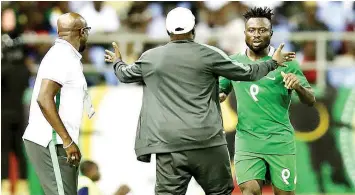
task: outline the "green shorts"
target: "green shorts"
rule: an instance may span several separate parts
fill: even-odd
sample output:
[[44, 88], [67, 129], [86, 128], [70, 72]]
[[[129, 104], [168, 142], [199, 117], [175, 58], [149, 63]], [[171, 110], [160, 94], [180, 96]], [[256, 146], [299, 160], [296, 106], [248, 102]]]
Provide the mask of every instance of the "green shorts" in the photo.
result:
[[297, 179], [296, 172], [296, 159], [295, 155], [282, 155], [266, 154], [262, 154], [246, 152], [237, 151], [234, 158], [236, 178], [238, 185], [251, 180], [256, 180], [271, 181], [273, 185], [281, 190], [286, 191], [295, 191]]

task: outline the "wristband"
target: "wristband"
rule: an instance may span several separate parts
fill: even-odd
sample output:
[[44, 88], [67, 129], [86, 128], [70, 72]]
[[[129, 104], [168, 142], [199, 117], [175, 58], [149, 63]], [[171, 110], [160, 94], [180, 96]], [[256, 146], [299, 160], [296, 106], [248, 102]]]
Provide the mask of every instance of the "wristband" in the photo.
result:
[[71, 143], [66, 146], [63, 145], [63, 149], [67, 149], [69, 147], [73, 144], [73, 140], [72, 139]]

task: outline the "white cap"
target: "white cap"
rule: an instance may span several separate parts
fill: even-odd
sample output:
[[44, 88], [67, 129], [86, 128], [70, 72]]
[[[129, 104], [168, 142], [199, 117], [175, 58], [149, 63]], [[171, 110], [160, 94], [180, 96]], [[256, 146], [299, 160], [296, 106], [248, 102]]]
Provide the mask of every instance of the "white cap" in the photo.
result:
[[189, 9], [181, 7], [177, 7], [172, 10], [167, 14], [166, 21], [166, 28], [169, 33], [178, 34], [183, 34], [189, 32], [194, 28], [195, 24], [195, 17]]

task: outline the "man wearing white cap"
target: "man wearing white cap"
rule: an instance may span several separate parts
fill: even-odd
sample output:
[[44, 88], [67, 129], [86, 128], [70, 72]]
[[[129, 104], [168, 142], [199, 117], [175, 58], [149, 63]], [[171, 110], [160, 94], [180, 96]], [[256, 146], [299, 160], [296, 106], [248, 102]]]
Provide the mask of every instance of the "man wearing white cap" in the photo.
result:
[[133, 65], [126, 65], [122, 60], [116, 43], [112, 43], [116, 52], [106, 51], [105, 60], [113, 63], [115, 74], [122, 83], [143, 82], [143, 102], [138, 124], [135, 147], [137, 159], [144, 162], [150, 162], [150, 154], [156, 154], [156, 182], [155, 191], [156, 195], [175, 194], [185, 194], [190, 180], [194, 177], [208, 195], [216, 194], [223, 195], [231, 194], [234, 188], [230, 167], [230, 162], [221, 116], [218, 94], [218, 76], [223, 76], [233, 80], [249, 81], [260, 79], [270, 71], [275, 69], [282, 63], [295, 57], [294, 52], [281, 54], [282, 44], [278, 49], [271, 60], [258, 64], [246, 65], [230, 60], [226, 54], [217, 48], [206, 45], [199, 44], [193, 41], [194, 37], [195, 18], [191, 11], [185, 8], [178, 7], [168, 13], [166, 21], [166, 28], [171, 40], [166, 45], [146, 51]]

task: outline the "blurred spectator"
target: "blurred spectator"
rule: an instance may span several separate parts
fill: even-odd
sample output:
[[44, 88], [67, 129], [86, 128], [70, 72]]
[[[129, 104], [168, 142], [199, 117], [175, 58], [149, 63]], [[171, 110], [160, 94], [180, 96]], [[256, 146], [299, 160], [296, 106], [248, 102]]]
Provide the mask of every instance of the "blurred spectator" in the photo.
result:
[[[230, 2], [221, 10], [223, 11], [226, 22], [225, 26], [221, 28], [218, 39], [219, 40], [219, 44], [222, 49], [231, 54], [237, 53], [241, 51], [245, 50], [246, 46], [245, 44], [244, 27], [245, 23], [244, 19], [242, 16], [243, 12], [244, 13], [243, 9], [243, 5], [239, 2]], [[236, 14], [239, 13], [241, 14]]]
[[125, 32], [127, 32], [146, 33], [149, 22], [152, 20], [152, 16], [149, 9], [148, 8], [149, 2], [148, 2], [137, 1], [133, 2], [128, 10], [128, 12], [123, 15], [122, 14], [121, 20]]
[[[346, 24], [349, 20], [351, 16], [351, 11], [346, 8], [347, 3], [340, 1], [318, 1], [317, 4], [318, 8], [317, 13], [317, 18], [325, 23], [329, 28], [329, 30], [336, 32], [341, 32], [345, 30], [346, 26]], [[330, 13], [338, 13], [336, 14], [328, 14]]]
[[[317, 2], [318, 8], [319, 6], [317, 13], [317, 18], [322, 21], [328, 26], [330, 31], [337, 32], [341, 32], [345, 31], [348, 23], [352, 18], [350, 17], [352, 16], [351, 9], [348, 9], [348, 5], [350, 5], [346, 2], [338, 1], [326, 1], [322, 2]], [[332, 41], [333, 50], [337, 53], [338, 53], [341, 48], [341, 41]], [[330, 13], [338, 13], [336, 14], [328, 14]]]
[[273, 32], [278, 34], [277, 35], [277, 37], [274, 33], [272, 40], [271, 38], [271, 45], [276, 46], [280, 45], [281, 43], [285, 43], [284, 50], [285, 51], [293, 51], [293, 48], [289, 40], [290, 33], [292, 29], [292, 27], [287, 18], [276, 11], [275, 10], [275, 15], [273, 16], [272, 23]]
[[[306, 1], [304, 2], [303, 3], [304, 9], [304, 13], [301, 14], [297, 16], [296, 15], [298, 22], [296, 29], [294, 30], [295, 32], [310, 31], [329, 31], [327, 26], [321, 21], [316, 17], [317, 9], [317, 3], [314, 1]], [[334, 55], [334, 51], [330, 44], [327, 44], [327, 57], [328, 59], [332, 59]], [[315, 56], [309, 55], [305, 52], [303, 52], [304, 57], [305, 57], [304, 61], [315, 61]], [[305, 44], [294, 43], [295, 45], [295, 49], [298, 51], [304, 49], [305, 46], [307, 46], [307, 43]], [[313, 43], [308, 43], [309, 44], [315, 44], [315, 42], [311, 42]]]
[[151, 11], [149, 11], [152, 15], [152, 19], [150, 23], [147, 28], [147, 33], [149, 37], [154, 38], [168, 38], [167, 31], [166, 33], [165, 26], [165, 18], [166, 14], [162, 5], [158, 3], [151, 3], [148, 8]]
[[[80, 165], [80, 173], [83, 174], [79, 176], [78, 183], [78, 195], [100, 195], [102, 194], [100, 190], [96, 184], [100, 179], [101, 176], [99, 170], [98, 166], [95, 162], [88, 160], [87, 161], [83, 161]], [[130, 192], [130, 188], [126, 185], [121, 185], [117, 191], [116, 191], [115, 195], [125, 195], [129, 193]]]
[[[42, 7], [38, 6], [35, 2], [35, 4], [30, 4], [29, 7], [26, 8], [27, 16], [27, 23], [25, 23], [25, 32], [29, 33], [44, 34], [49, 34], [50, 30], [51, 30], [51, 26], [49, 22], [49, 20], [43, 13], [49, 11], [45, 8], [47, 7]], [[37, 10], [38, 11], [33, 11], [33, 10]], [[38, 2], [37, 2], [38, 4], [40, 3]]]
[[100, 180], [100, 173], [97, 164], [92, 161], [83, 161], [80, 165], [80, 173], [83, 174], [79, 176], [78, 181], [78, 195], [99, 195], [101, 194], [100, 190], [96, 184], [95, 182], [96, 182]]
[[242, 51], [245, 47], [244, 36], [244, 21], [242, 18], [243, 6], [244, 5], [238, 2], [218, 1], [207, 1], [202, 3], [199, 15], [200, 17], [200, 21], [197, 25], [196, 30], [196, 41], [199, 42], [215, 45], [219, 47], [225, 51], [230, 54], [235, 53]]
[[23, 33], [18, 23], [14, 9], [9, 7], [2, 10], [1, 35], [1, 106], [1, 177], [1, 186], [3, 195], [10, 195], [11, 186], [9, 178], [9, 165], [10, 167], [9, 156], [11, 152], [16, 156], [18, 163], [18, 179], [14, 185], [15, 193], [17, 195], [29, 195], [27, 183], [27, 166], [23, 149], [22, 137], [25, 126], [25, 115], [24, 111], [25, 107], [23, 103], [22, 98], [27, 87], [30, 74], [29, 69], [25, 64], [25, 49], [22, 41], [19, 36]]
[[335, 58], [333, 62], [336, 66], [341, 67], [351, 67], [355, 65], [355, 42], [345, 42], [345, 53], [336, 57]]
[[87, 19], [88, 26], [92, 27], [91, 33], [95, 34], [96, 33], [103, 33], [114, 32], [118, 31], [119, 27], [120, 27], [119, 18], [115, 10], [115, 9], [108, 5], [106, 5], [104, 1], [92, 1], [94, 2], [87, 3], [83, 8], [79, 10], [79, 14], [83, 16], [83, 17]]
[[[210, 44], [213, 40], [211, 39], [212, 35], [216, 35], [217, 28], [218, 28], [220, 23], [225, 24], [225, 22], [223, 22], [223, 18], [220, 17], [221, 12], [217, 12], [220, 10], [230, 2], [226, 1], [205, 1], [207, 2], [202, 2], [200, 3], [199, 16], [200, 21], [196, 24], [196, 33], [195, 40], [198, 42]], [[219, 24], [218, 21], [219, 19], [221, 19]], [[215, 40], [218, 37], [214, 37]]]
[[[88, 3], [84, 5], [84, 7], [79, 10], [79, 14], [81, 14], [87, 20], [88, 26], [92, 27], [91, 33], [110, 33], [117, 32], [120, 27], [119, 17], [114, 8], [108, 5], [103, 1], [94, 1]], [[89, 53], [89, 59], [94, 65], [97, 70], [101, 70], [107, 67], [103, 57], [105, 48], [107, 44], [94, 44], [88, 49]], [[110, 71], [104, 71], [103, 76], [105, 77], [107, 84], [112, 85], [117, 85], [118, 82], [116, 77], [113, 72], [114, 71], [108, 70]], [[90, 83], [94, 80], [92, 78], [88, 78]]]
[[81, 11], [79, 10], [84, 7], [88, 4], [93, 3], [90, 1], [69, 1], [68, 4], [69, 2], [69, 7], [71, 11], [79, 13], [77, 12]]
[[[105, 47], [102, 45], [92, 45], [88, 50], [88, 56], [91, 63], [93, 63], [93, 64], [98, 71], [103, 70], [104, 70], [100, 75], [104, 77], [107, 85], [116, 85], [118, 84], [118, 80], [114, 73], [111, 69], [105, 70], [103, 69], [110, 67], [109, 66], [104, 60], [105, 51]], [[97, 79], [89, 76], [89, 82], [92, 82], [92, 84], [96, 85], [99, 84], [93, 81]]]
[[[313, 1], [307, 1], [303, 2], [304, 12], [297, 16], [298, 23], [295, 32], [308, 31], [328, 31], [328, 27], [321, 21], [316, 17], [317, 9], [317, 2]], [[316, 62], [316, 41], [306, 41], [302, 43], [294, 42], [294, 44], [296, 51], [302, 51], [298, 54], [298, 58], [302, 58], [300, 60], [301, 64], [307, 62]], [[310, 83], [316, 83], [317, 73], [316, 69], [311, 69], [303, 71], [305, 76]], [[327, 43], [326, 54], [326, 58], [329, 60], [333, 59], [335, 53], [330, 43]]]
[[57, 6], [53, 7], [50, 14], [50, 23], [52, 28], [52, 32], [55, 34], [57, 34], [57, 21], [59, 16], [65, 13], [67, 13], [71, 11], [69, 7], [69, 2], [67, 1], [59, 1]]

